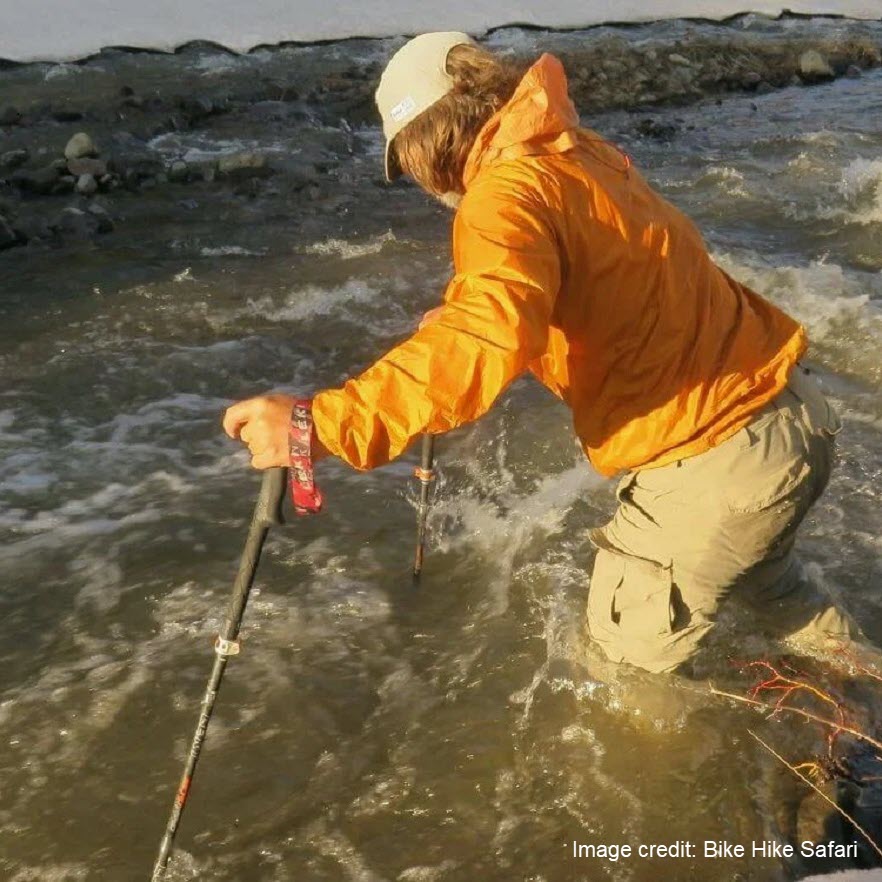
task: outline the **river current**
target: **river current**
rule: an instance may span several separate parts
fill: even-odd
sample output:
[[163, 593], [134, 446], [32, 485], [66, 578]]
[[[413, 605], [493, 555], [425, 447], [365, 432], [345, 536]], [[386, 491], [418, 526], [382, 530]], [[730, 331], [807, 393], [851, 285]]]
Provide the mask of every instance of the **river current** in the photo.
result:
[[[575, 860], [571, 843], [751, 842], [776, 837], [786, 776], [746, 733], [756, 727], [793, 759], [806, 741], [794, 720], [768, 721], [700, 692], [660, 684], [646, 703], [629, 703], [616, 676], [594, 676], [581, 625], [592, 557], [585, 531], [612, 513], [614, 485], [591, 471], [575, 444], [568, 411], [533, 381], [520, 380], [483, 420], [441, 439], [425, 575], [416, 589], [409, 578], [415, 523], [414, 451], [397, 464], [362, 475], [332, 461], [318, 469], [327, 511], [315, 519], [294, 519], [270, 536], [243, 629], [242, 653], [230, 663], [183, 825], [169, 878], [251, 882], [448, 882], [522, 880], [785, 879], [794, 868], [777, 859], [696, 859]], [[423, 311], [437, 304], [449, 271], [449, 214], [407, 186], [380, 187], [381, 141], [376, 127], [319, 131], [348, 145], [335, 175], [349, 187], [342, 197], [220, 203], [210, 217], [183, 207], [172, 220], [140, 221], [108, 244], [83, 250], [10, 251], [0, 256], [0, 569], [0, 876], [13, 882], [146, 879], [183, 761], [258, 482], [242, 449], [221, 435], [220, 416], [231, 401], [275, 387], [304, 393], [341, 382], [409, 333]], [[609, 112], [584, 121], [626, 150], [663, 194], [697, 221], [720, 265], [804, 322], [813, 341], [808, 360], [843, 418], [839, 463], [829, 489], [803, 526], [799, 547], [812, 575], [842, 599], [877, 645], [882, 639], [882, 71], [861, 77], [642, 113]], [[310, 134], [297, 119], [262, 129], [258, 118], [246, 135], [223, 128], [158, 136], [150, 148], [162, 156], [222, 153], [233, 145], [296, 153]], [[205, 78], [247, 61], [220, 56], [201, 65]], [[672, 134], [646, 138], [634, 124], [649, 115]], [[59, 69], [58, 77], [101, 77], [101, 73]], [[495, 37], [542, 44], [542, 35]], [[137, 55], [132, 65], [165, 64]]]

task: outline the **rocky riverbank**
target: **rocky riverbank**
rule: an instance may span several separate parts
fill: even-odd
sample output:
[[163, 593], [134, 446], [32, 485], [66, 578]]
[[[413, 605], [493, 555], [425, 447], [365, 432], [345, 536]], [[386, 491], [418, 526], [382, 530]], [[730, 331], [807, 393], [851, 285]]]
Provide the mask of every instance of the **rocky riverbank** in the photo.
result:
[[[0, 250], [21, 246], [52, 248], [79, 242], [93, 243], [109, 233], [124, 237], [128, 218], [148, 210], [165, 218], [238, 200], [295, 198], [317, 211], [337, 211], [353, 198], [356, 182], [382, 185], [379, 160], [356, 164], [348, 160], [377, 151], [372, 93], [384, 59], [400, 41], [355, 40], [326, 46], [269, 48], [241, 57], [205, 44], [190, 44], [172, 55], [109, 50], [75, 65], [6, 65], [0, 72], [4, 102], [0, 109]], [[676, 137], [676, 125], [657, 123], [646, 111], [661, 105], [684, 104], [733, 93], [765, 93], [786, 86], [812, 87], [840, 76], [859, 77], [882, 62], [882, 25], [864, 22], [759, 22], [740, 20], [724, 25], [676, 25], [569, 32], [499, 32], [487, 38], [490, 44], [528, 60], [540, 51], [556, 52], [568, 68], [575, 103], [584, 114], [619, 108], [635, 110], [635, 132], [651, 139]], [[293, 223], [303, 222], [302, 208]]]

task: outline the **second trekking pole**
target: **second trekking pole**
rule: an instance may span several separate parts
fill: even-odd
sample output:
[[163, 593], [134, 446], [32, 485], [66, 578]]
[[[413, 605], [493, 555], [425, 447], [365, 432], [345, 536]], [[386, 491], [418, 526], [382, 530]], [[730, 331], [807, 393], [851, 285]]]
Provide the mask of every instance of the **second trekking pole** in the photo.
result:
[[430, 486], [434, 478], [434, 435], [424, 433], [422, 441], [421, 465], [415, 469], [415, 476], [421, 481], [418, 514], [417, 539], [413, 572], [414, 579], [419, 579], [423, 565], [427, 518], [428, 514]]

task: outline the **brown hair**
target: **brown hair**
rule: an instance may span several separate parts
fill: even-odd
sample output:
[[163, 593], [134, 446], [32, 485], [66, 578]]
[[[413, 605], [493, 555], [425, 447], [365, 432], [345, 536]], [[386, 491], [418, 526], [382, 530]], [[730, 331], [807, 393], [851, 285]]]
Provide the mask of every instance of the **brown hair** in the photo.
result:
[[407, 174], [426, 190], [436, 195], [464, 192], [463, 173], [467, 158], [479, 132], [494, 113], [510, 99], [524, 72], [523, 68], [473, 44], [463, 44], [453, 47], [448, 55], [446, 67], [454, 82], [452, 90], [413, 120], [393, 139], [390, 156], [403, 173]]

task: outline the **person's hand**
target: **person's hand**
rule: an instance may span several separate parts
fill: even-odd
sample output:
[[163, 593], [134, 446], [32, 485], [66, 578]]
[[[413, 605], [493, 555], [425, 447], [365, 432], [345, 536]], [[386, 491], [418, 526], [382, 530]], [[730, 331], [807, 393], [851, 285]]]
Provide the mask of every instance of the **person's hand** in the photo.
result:
[[419, 330], [437, 320], [439, 317], [443, 307], [436, 307], [426, 312], [419, 324]]
[[[288, 466], [289, 462], [289, 425], [295, 398], [281, 394], [269, 394], [241, 401], [228, 408], [223, 419], [223, 429], [229, 437], [240, 440], [247, 445], [252, 456], [251, 465], [257, 469]], [[314, 440], [313, 459], [318, 459], [319, 446]]]

